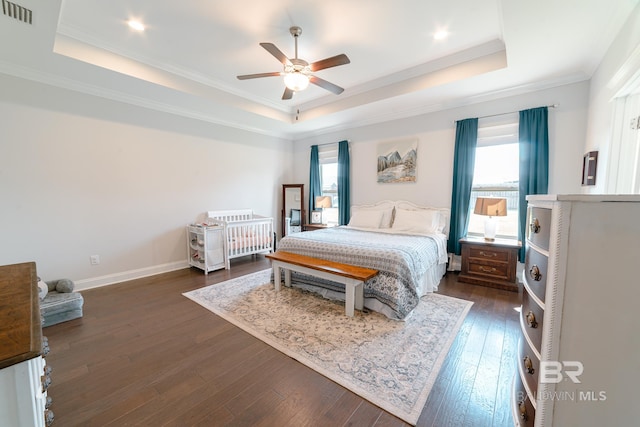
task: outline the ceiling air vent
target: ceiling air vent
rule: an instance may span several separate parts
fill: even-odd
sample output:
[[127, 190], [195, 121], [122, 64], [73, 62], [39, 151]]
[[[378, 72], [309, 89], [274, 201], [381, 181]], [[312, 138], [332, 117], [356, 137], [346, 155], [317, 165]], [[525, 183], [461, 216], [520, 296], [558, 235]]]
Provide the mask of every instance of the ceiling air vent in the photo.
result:
[[12, 2], [6, 0], [2, 0], [2, 4], [3, 14], [10, 17], [28, 24], [32, 24], [32, 12], [31, 10]]

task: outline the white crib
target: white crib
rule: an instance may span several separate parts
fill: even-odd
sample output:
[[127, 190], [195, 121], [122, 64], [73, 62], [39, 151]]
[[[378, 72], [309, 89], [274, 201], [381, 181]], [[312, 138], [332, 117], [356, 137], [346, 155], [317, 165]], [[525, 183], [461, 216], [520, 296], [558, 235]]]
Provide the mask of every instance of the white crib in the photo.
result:
[[230, 260], [237, 257], [260, 253], [265, 253], [272, 252], [274, 243], [273, 226], [273, 218], [260, 216], [253, 213], [252, 209], [243, 209], [241, 210], [230, 210], [208, 211], [207, 215], [209, 224], [219, 224], [224, 226], [227, 243], [228, 256], [226, 258], [226, 268], [230, 269]]

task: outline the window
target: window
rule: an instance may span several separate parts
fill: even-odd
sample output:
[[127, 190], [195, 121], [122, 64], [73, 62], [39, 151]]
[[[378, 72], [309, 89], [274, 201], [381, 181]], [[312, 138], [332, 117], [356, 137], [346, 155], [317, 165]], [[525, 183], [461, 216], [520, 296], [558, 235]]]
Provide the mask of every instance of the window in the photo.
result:
[[337, 225], [339, 220], [338, 205], [338, 182], [337, 178], [338, 174], [338, 144], [320, 145], [318, 151], [318, 158], [320, 165], [320, 173], [322, 196], [330, 196], [332, 201], [332, 208], [323, 208], [323, 222], [332, 225]]
[[471, 213], [469, 218], [468, 235], [484, 236], [484, 227], [485, 217], [473, 213], [477, 197], [502, 197], [507, 199], [507, 217], [498, 217], [497, 237], [518, 239], [519, 170], [518, 118], [510, 115], [507, 122], [496, 124], [485, 125], [479, 124], [474, 173], [470, 204]]

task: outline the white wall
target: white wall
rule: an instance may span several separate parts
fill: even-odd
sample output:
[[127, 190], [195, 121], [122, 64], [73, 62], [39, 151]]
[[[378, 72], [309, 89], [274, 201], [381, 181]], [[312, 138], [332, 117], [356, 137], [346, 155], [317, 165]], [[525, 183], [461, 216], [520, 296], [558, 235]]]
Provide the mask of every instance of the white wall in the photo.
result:
[[[328, 143], [348, 139], [351, 144], [351, 204], [363, 204], [387, 199], [394, 200], [408, 200], [421, 205], [449, 207], [451, 202], [452, 171], [455, 136], [455, 120], [510, 112], [547, 105], [558, 104], [557, 108], [549, 109], [550, 169], [549, 193], [580, 193], [583, 148], [585, 138], [589, 83], [585, 81], [498, 100], [480, 103], [404, 119], [309, 138], [295, 142], [293, 179], [308, 188], [309, 147], [314, 144]], [[415, 183], [378, 184], [376, 178], [377, 146], [379, 142], [407, 138], [418, 138], [417, 178]]]
[[616, 165], [608, 165], [612, 131], [613, 107], [612, 99], [616, 94], [638, 70], [640, 66], [640, 4], [634, 10], [612, 44], [598, 67], [591, 80], [588, 119], [588, 134], [583, 151], [586, 152], [595, 150], [599, 151], [598, 159], [596, 185], [591, 187], [583, 187], [584, 192], [595, 193], [604, 193], [607, 186], [608, 169]]
[[[68, 277], [79, 282], [81, 288], [152, 274], [186, 266], [187, 255], [185, 225], [203, 219], [205, 211], [215, 209], [252, 208], [258, 213], [279, 218], [280, 183], [290, 181], [291, 142], [216, 126], [11, 77], [0, 75], [0, 127], [1, 131], [0, 152], [0, 265], [36, 260], [39, 275], [45, 279]], [[100, 255], [101, 265], [90, 266], [89, 256]]]

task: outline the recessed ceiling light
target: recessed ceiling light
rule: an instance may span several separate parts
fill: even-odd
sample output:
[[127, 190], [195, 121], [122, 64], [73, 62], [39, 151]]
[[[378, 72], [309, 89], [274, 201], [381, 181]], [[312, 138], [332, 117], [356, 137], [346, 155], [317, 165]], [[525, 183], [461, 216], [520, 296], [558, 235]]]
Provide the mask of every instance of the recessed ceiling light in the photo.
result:
[[139, 21], [135, 20], [129, 20], [128, 23], [129, 27], [137, 31], [143, 31], [145, 30], [145, 26]]
[[434, 37], [435, 40], [442, 40], [447, 38], [449, 34], [448, 31], [444, 30], [439, 30], [435, 32], [433, 37]]

